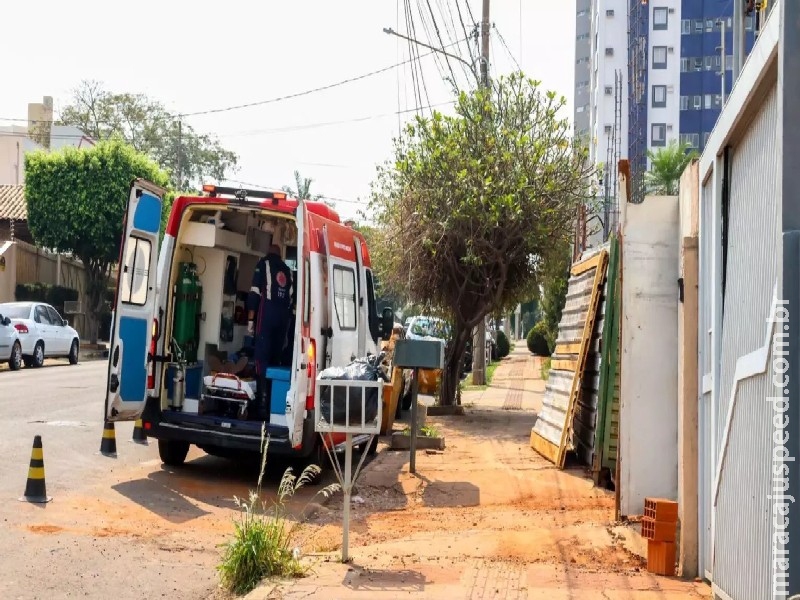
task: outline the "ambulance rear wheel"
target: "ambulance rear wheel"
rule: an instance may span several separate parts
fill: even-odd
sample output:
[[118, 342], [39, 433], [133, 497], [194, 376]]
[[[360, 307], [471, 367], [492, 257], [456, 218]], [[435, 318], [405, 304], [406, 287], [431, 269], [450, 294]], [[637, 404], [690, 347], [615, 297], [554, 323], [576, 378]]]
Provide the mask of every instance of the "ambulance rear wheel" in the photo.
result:
[[165, 440], [159, 439], [158, 442], [159, 455], [163, 463], [169, 466], [179, 466], [183, 465], [187, 456], [189, 448], [189, 443], [175, 440]]

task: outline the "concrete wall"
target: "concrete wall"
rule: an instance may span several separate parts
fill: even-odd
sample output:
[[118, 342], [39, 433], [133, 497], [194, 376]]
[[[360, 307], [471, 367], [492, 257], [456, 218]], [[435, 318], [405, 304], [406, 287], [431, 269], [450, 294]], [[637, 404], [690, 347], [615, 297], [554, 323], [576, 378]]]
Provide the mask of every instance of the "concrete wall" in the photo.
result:
[[25, 153], [41, 148], [36, 143], [26, 137], [25, 128], [13, 127], [0, 128], [0, 175], [0, 185], [16, 185], [24, 183], [24, 158]]
[[13, 301], [15, 298], [16, 274], [16, 264], [15, 260], [16, 252], [16, 245], [11, 242], [0, 242], [0, 259], [5, 259], [5, 265], [0, 264], [0, 303]]
[[678, 493], [678, 385], [678, 314], [679, 214], [677, 197], [647, 197], [642, 204], [626, 204], [622, 226], [622, 291], [620, 449], [620, 514], [626, 516], [642, 514], [645, 497], [651, 496], [677, 499]]
[[679, 213], [680, 223], [680, 254], [679, 269], [683, 284], [683, 300], [678, 307], [678, 476], [679, 520], [680, 524], [679, 553], [679, 574], [687, 579], [697, 576], [698, 568], [698, 334], [698, 290], [699, 164], [695, 160], [685, 171], [681, 180]]

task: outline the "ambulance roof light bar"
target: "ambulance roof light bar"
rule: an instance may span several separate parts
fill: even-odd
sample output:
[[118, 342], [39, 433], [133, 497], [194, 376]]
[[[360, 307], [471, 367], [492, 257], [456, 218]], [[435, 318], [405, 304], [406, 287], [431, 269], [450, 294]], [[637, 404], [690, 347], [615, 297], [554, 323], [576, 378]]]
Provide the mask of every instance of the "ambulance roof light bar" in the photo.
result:
[[261, 190], [250, 190], [239, 188], [227, 187], [208, 184], [202, 186], [202, 191], [212, 197], [217, 197], [223, 195], [228, 195], [233, 196], [239, 201], [244, 202], [249, 198], [253, 198], [272, 199], [276, 205], [279, 200], [285, 200], [288, 195], [284, 192], [276, 192]]

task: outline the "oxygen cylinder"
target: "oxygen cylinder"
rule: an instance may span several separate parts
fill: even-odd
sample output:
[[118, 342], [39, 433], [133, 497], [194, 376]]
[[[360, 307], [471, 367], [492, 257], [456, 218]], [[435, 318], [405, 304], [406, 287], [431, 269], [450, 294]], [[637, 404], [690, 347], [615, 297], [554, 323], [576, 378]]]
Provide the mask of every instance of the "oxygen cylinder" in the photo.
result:
[[174, 409], [179, 410], [182, 408], [185, 396], [185, 365], [182, 363], [177, 363], [175, 367], [173, 382], [173, 405]]
[[192, 263], [181, 263], [179, 267], [179, 276], [175, 288], [175, 303], [173, 336], [175, 340], [185, 353], [186, 361], [190, 363], [196, 362], [199, 336], [199, 328], [200, 296], [202, 290], [196, 270], [196, 266]]

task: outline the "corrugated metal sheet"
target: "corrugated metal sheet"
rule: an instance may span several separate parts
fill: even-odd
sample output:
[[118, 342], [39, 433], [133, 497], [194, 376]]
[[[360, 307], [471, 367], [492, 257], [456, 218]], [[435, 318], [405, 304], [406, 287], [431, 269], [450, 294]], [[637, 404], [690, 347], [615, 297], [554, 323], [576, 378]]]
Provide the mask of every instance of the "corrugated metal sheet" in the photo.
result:
[[[577, 378], [583, 377], [577, 381], [577, 396], [572, 415], [577, 415], [574, 421], [583, 436], [590, 440], [589, 448], [593, 447], [597, 396], [596, 391], [599, 386], [599, 341], [593, 336], [588, 348], [584, 348], [584, 331], [588, 317], [596, 320], [596, 314], [590, 312], [593, 301], [597, 302], [596, 286], [597, 267], [588, 262], [600, 253], [599, 262], [603, 277], [605, 272], [607, 249], [602, 246], [587, 253], [573, 267], [573, 274], [569, 280], [566, 300], [561, 319], [555, 352], [552, 357], [552, 365], [540, 413], [532, 431], [531, 444], [541, 454], [561, 466], [558, 456], [562, 458], [561, 441], [565, 426], [569, 430], [564, 449], [573, 449], [576, 445], [573, 433], [573, 425], [568, 423], [567, 412], [570, 408], [570, 401]], [[584, 401], [580, 392], [585, 385], [589, 391]], [[592, 388], [595, 392], [593, 404], [591, 393]], [[585, 356], [580, 352], [586, 350]]]
[[[717, 441], [722, 439], [730, 405], [736, 363], [739, 358], [764, 345], [774, 286], [779, 276], [780, 254], [780, 213], [779, 147], [778, 94], [774, 88], [759, 110], [746, 135], [734, 150], [731, 173], [727, 272], [722, 337], [722, 351], [719, 410], [717, 414]], [[767, 495], [771, 487], [772, 405], [764, 400], [774, 392], [768, 372], [740, 382], [715, 515], [714, 583], [734, 599], [770, 598], [771, 507]]]

